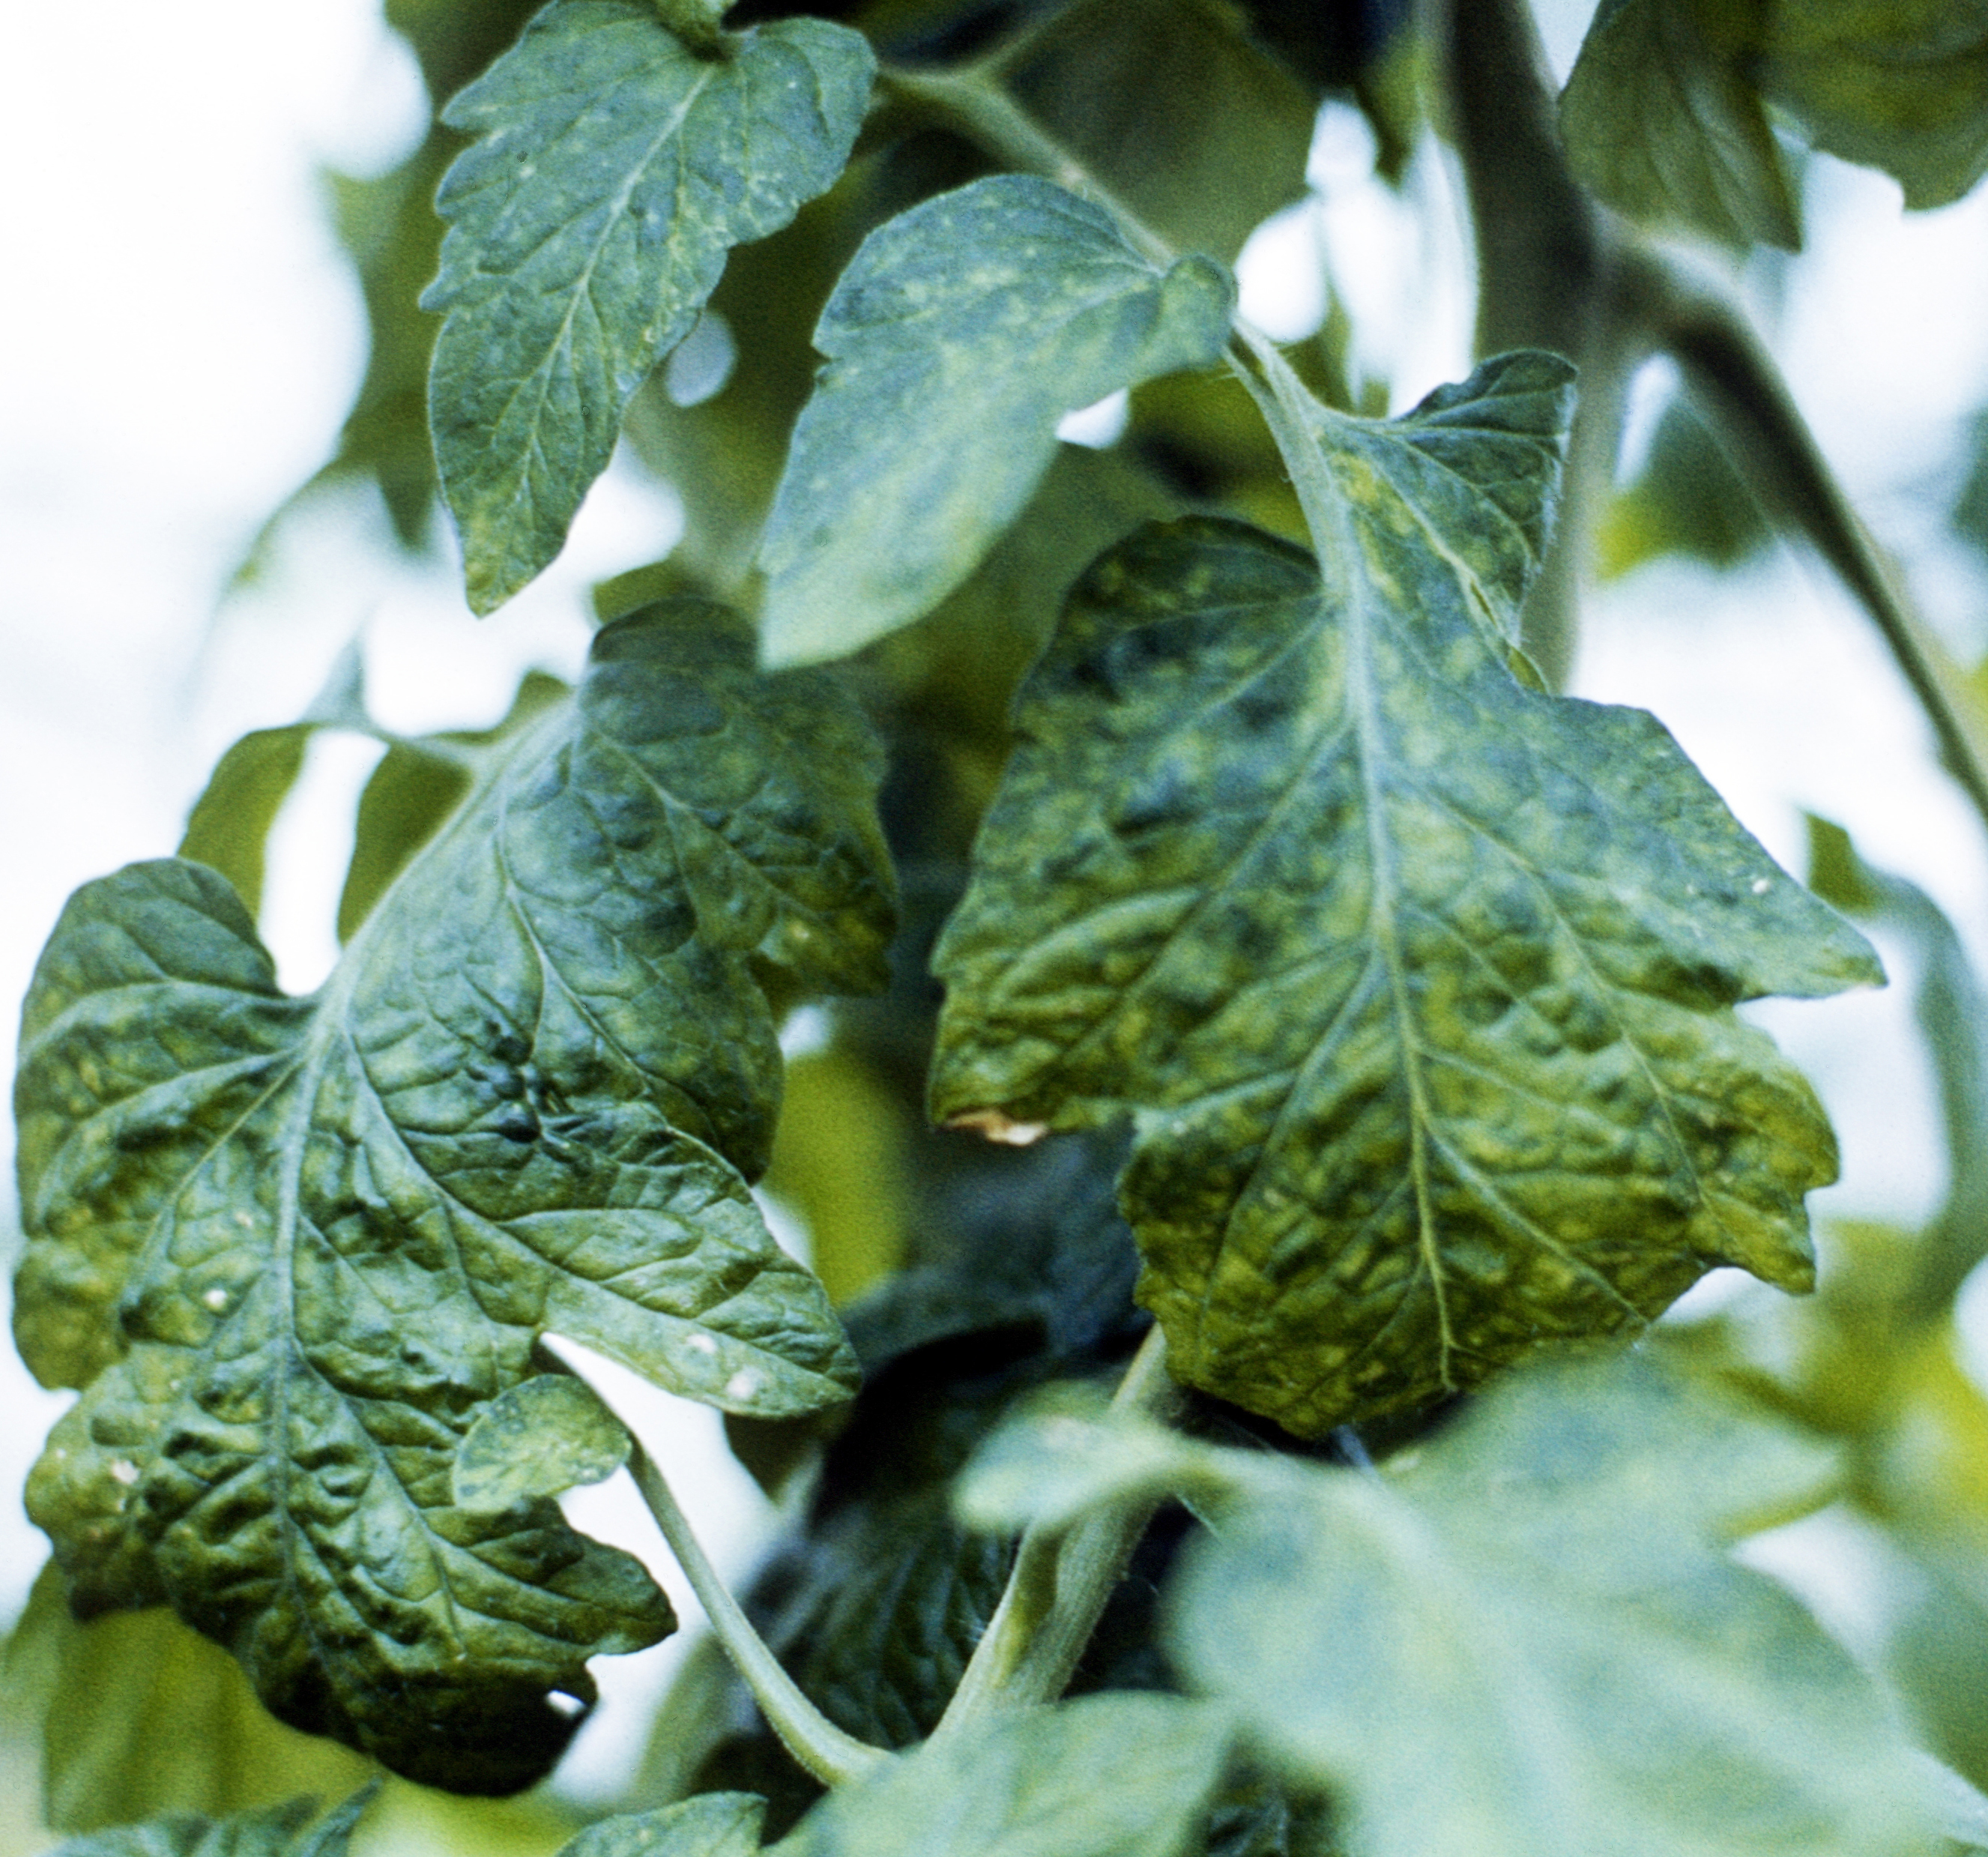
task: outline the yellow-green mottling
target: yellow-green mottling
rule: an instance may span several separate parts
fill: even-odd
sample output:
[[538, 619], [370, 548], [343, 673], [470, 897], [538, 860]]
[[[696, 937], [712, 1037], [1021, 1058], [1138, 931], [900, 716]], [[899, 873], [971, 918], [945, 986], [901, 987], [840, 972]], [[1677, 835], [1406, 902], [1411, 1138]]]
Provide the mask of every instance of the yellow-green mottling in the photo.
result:
[[721, 58], [694, 52], [639, 0], [563, 0], [536, 15], [516, 46], [448, 104], [443, 120], [478, 140], [448, 170], [436, 204], [451, 225], [422, 307], [447, 313], [431, 357], [429, 406], [440, 482], [462, 535], [468, 603], [485, 614], [512, 596], [556, 556], [587, 490], [608, 464], [628, 401], [658, 364], [693, 329], [734, 245], [773, 234], [840, 175], [864, 113], [875, 63], [860, 34], [816, 19], [782, 19], [731, 37]]
[[1026, 502], [1053, 456], [1058, 421], [1121, 387], [1219, 360], [1229, 333], [1235, 286], [1226, 268], [1205, 255], [1187, 256], [1163, 269], [1128, 245], [1107, 212], [1044, 180], [1013, 174], [992, 177], [918, 205], [869, 235], [826, 306], [813, 339], [827, 361], [798, 423], [760, 555], [769, 580], [761, 631], [767, 662], [798, 663], [841, 655], [928, 613], [966, 577]]
[[1317, 462], [1338, 521], [1325, 562], [1240, 525], [1196, 518], [1140, 531], [1084, 577], [1017, 702], [1018, 746], [975, 849], [973, 880], [934, 958], [948, 989], [931, 1096], [936, 1116], [1074, 1128], [1133, 1114], [1138, 1136], [1121, 1193], [1145, 1259], [1139, 1296], [1165, 1324], [1177, 1375], [1307, 1434], [1470, 1386], [1542, 1341], [1640, 1326], [1715, 1264], [1736, 1263], [1791, 1290], [1811, 1281], [1804, 1194], [1834, 1175], [1831, 1131], [1806, 1083], [1732, 1007], [1767, 993], [1815, 996], [1882, 978], [1863, 938], [1775, 867], [1648, 715], [1539, 693], [1509, 641], [1544, 534], [1563, 438], [1570, 370], [1554, 357], [1497, 359], [1393, 423], [1318, 414]]
[[16, 1091], [25, 1253], [14, 1315], [21, 1352], [44, 1383], [82, 1388], [29, 1479], [29, 1512], [48, 1531], [80, 1612], [165, 1602], [240, 1657], [268, 1707], [293, 1725], [344, 1738], [401, 1771], [463, 1791], [510, 1791], [542, 1776], [573, 1730], [547, 1693], [591, 1700], [584, 1659], [650, 1643], [671, 1624], [664, 1598], [634, 1559], [577, 1535], [543, 1496], [486, 1515], [451, 1501], [457, 1451], [488, 1403], [532, 1375], [535, 1335], [553, 1329], [610, 1354], [674, 1391], [736, 1411], [780, 1416], [846, 1398], [856, 1365], [819, 1284], [772, 1240], [746, 1187], [764, 1165], [779, 1086], [774, 1020], [756, 976], [776, 967], [804, 991], [880, 985], [892, 887], [873, 802], [881, 759], [860, 714], [823, 672], [761, 677], [745, 629], [721, 609], [688, 599], [629, 616], [601, 631], [582, 688], [524, 729], [373, 912], [318, 994], [286, 998], [240, 901], [212, 870], [181, 860], [137, 864], [77, 892], [42, 957], [25, 1006]]

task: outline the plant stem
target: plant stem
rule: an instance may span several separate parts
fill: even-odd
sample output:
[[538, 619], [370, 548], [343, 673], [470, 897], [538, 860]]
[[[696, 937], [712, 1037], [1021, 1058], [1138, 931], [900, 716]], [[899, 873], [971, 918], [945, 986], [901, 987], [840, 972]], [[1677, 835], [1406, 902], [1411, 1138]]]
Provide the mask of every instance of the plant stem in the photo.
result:
[[[833, 1788], [863, 1777], [895, 1757], [850, 1736], [822, 1715], [778, 1663], [712, 1564], [659, 1469], [635, 1439], [627, 1464], [637, 1487], [710, 1622], [712, 1629], [779, 1738], [801, 1766], [825, 1784]], [[543, 1337], [550, 1351], [608, 1405], [605, 1395], [557, 1336]]]
[[1108, 209], [1131, 243], [1161, 267], [1173, 264], [1179, 254], [1071, 151], [1030, 117], [995, 79], [971, 66], [958, 72], [928, 72], [885, 66], [880, 73], [882, 82], [898, 97], [956, 130], [1011, 167], [1041, 176]]
[[1988, 826], [1988, 731], [1959, 669], [1905, 600], [1831, 472], [1775, 364], [1734, 309], [1655, 261], [1645, 261], [1637, 273], [1624, 278], [1636, 310], [1646, 321], [1652, 343], [1672, 355], [1772, 519], [1805, 536], [1873, 621], [1933, 729], [1942, 761]]
[[[945, 1735], [994, 1713], [1053, 1700], [1066, 1689], [1100, 1615], [1158, 1504], [1156, 1500], [1141, 1499], [1104, 1507], [1066, 1532], [1034, 1526], [1023, 1535], [1006, 1588], [934, 1736]], [[1164, 1334], [1156, 1324], [1141, 1345], [1111, 1404], [1114, 1412], [1140, 1412], [1165, 1420], [1177, 1411], [1182, 1392], [1166, 1368]]]

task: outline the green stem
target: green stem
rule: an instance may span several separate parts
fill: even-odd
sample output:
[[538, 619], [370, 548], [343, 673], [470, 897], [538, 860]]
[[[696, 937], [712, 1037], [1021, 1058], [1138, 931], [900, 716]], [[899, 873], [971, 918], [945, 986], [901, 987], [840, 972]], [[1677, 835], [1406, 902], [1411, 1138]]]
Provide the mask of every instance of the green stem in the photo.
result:
[[1672, 355], [1772, 519], [1806, 537], [1871, 619], [1933, 729], [1942, 763], [1988, 826], [1988, 732], [1948, 655], [1904, 598], [1838, 482], [1773, 360], [1734, 309], [1653, 261], [1645, 261], [1633, 279], [1635, 306], [1646, 321], [1652, 341]]
[[882, 84], [901, 100], [951, 127], [1012, 168], [1039, 175], [1104, 207], [1114, 215], [1128, 240], [1157, 264], [1170, 266], [1179, 254], [1061, 142], [1042, 128], [994, 79], [972, 67], [957, 72], [928, 72], [886, 66], [879, 73]]
[[[854, 1738], [821, 1714], [776, 1659], [710, 1562], [659, 1469], [636, 1440], [627, 1465], [646, 1505], [710, 1621], [712, 1629], [779, 1738], [801, 1766], [825, 1784], [834, 1788], [860, 1778], [894, 1758], [888, 1752]], [[543, 1337], [557, 1358], [609, 1404], [580, 1361], [558, 1345], [561, 1337]]]
[[[1023, 1536], [1007, 1586], [934, 1736], [949, 1734], [992, 1713], [1053, 1700], [1066, 1689], [1104, 1609], [1158, 1504], [1155, 1499], [1107, 1505], [1066, 1532], [1033, 1526]], [[1182, 1392], [1166, 1368], [1164, 1333], [1156, 1324], [1145, 1338], [1114, 1395], [1111, 1409], [1168, 1419], [1177, 1410]]]

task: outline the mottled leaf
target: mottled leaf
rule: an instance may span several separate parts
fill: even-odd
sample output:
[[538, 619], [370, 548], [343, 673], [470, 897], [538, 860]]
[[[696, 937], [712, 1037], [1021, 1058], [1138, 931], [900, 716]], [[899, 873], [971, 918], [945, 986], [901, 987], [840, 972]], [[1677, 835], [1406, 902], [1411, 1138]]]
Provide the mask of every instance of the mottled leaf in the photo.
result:
[[1816, 146], [1842, 157], [1881, 167], [1901, 181], [1908, 207], [1923, 209], [1947, 205], [1968, 192], [1988, 168], [1988, 0], [1775, 0], [1760, 79], [1768, 96], [1794, 112]]
[[703, 1794], [656, 1810], [611, 1818], [588, 1828], [560, 1851], [558, 1857], [755, 1857], [760, 1849], [759, 1831], [766, 1802], [755, 1795], [732, 1792]]
[[114, 1828], [72, 1839], [58, 1847], [51, 1857], [346, 1857], [354, 1825], [377, 1791], [377, 1784], [363, 1788], [308, 1829], [318, 1811], [316, 1801], [302, 1798], [280, 1806], [216, 1820], [198, 1815], [171, 1815], [141, 1824]]
[[308, 722], [253, 731], [234, 743], [223, 755], [189, 816], [178, 855], [215, 868], [229, 880], [252, 917], [259, 910], [265, 864], [267, 838], [278, 813], [299, 775], [312, 728]]
[[1162, 269], [1125, 242], [1107, 213], [1043, 180], [1000, 174], [927, 201], [892, 220], [865, 240], [824, 309], [813, 340], [828, 361], [798, 424], [760, 556], [768, 577], [762, 646], [769, 662], [800, 661], [840, 655], [924, 614], [963, 580], [1026, 502], [1053, 456], [1060, 418], [1130, 384], [1217, 360], [1227, 335], [1235, 286], [1222, 266], [1193, 256]]
[[568, 1375], [546, 1375], [515, 1385], [485, 1405], [462, 1442], [452, 1472], [452, 1500], [465, 1509], [496, 1514], [519, 1502], [601, 1481], [627, 1462], [632, 1442], [624, 1426], [584, 1382]]
[[1742, 249], [1756, 239], [1792, 249], [1800, 244], [1797, 199], [1753, 79], [1766, 0], [1604, 0], [1590, 29], [1560, 104], [1560, 129], [1574, 173], [1608, 203], [1633, 219], [1665, 229], [1690, 231]]
[[84, 1613], [165, 1600], [242, 1658], [267, 1706], [294, 1724], [346, 1738], [404, 1772], [462, 1790], [508, 1791], [539, 1777], [572, 1731], [546, 1691], [590, 1696], [583, 1659], [652, 1642], [668, 1610], [634, 1561], [573, 1534], [548, 1500], [488, 1517], [453, 1506], [449, 1479], [459, 1445], [485, 1402], [531, 1375], [534, 1336], [556, 1328], [694, 1398], [775, 1416], [845, 1398], [854, 1365], [819, 1287], [767, 1233], [745, 1183], [763, 1165], [778, 1090], [778, 1050], [760, 971], [814, 989], [875, 985], [890, 915], [888, 872], [871, 806], [878, 759], [857, 713], [819, 674], [764, 679], [729, 616], [695, 600], [630, 616], [600, 634], [583, 689], [522, 735], [367, 922], [318, 995], [286, 999], [233, 892], [201, 865], [137, 864], [76, 894], [42, 957], [25, 1007], [16, 1098], [26, 1253], [18, 1284], [16, 1338], [40, 1378], [83, 1387], [32, 1476], [29, 1497]]
[[841, 173], [864, 110], [874, 63], [861, 36], [818, 19], [785, 19], [729, 38], [708, 56], [691, 49], [637, 0], [567, 0], [536, 15], [517, 46], [449, 104], [444, 120], [481, 139], [451, 167], [437, 200], [451, 227], [424, 307], [447, 313], [432, 357], [429, 408], [442, 487], [462, 536], [469, 604], [485, 613], [513, 594], [555, 556], [587, 488], [607, 465], [627, 402], [659, 360], [691, 331], [734, 245], [775, 232]]
[[1121, 1693], [1006, 1715], [935, 1739], [915, 1754], [825, 1798], [776, 1849], [786, 1857], [1186, 1857], [1227, 1758], [1229, 1735], [1226, 1715], [1176, 1697]]
[[975, 850], [973, 882], [934, 956], [948, 992], [931, 1090], [937, 1116], [990, 1128], [1085, 1126], [1134, 1111], [1137, 1138], [1121, 1196], [1146, 1260], [1139, 1295], [1165, 1326], [1177, 1375], [1307, 1434], [1466, 1388], [1541, 1341], [1640, 1325], [1715, 1264], [1736, 1263], [1792, 1289], [1812, 1277], [1803, 1193], [1834, 1177], [1834, 1139], [1808, 1086], [1731, 1007], [1765, 993], [1816, 996], [1882, 977], [1861, 937], [1780, 873], [1647, 714], [1545, 695], [1525, 684], [1509, 640], [1544, 530], [1565, 409], [1566, 364], [1523, 354], [1497, 360], [1391, 423], [1317, 415], [1305, 492], [1329, 567], [1253, 529], [1202, 519], [1144, 529], [1093, 567], [1018, 699], [1019, 744]]
[[1301, 1468], [1286, 1460], [1228, 1454], [1236, 1493], [1191, 1551], [1171, 1597], [1175, 1651], [1190, 1680], [1230, 1703], [1262, 1750], [1299, 1778], [1330, 1783], [1347, 1808], [1349, 1844], [1371, 1857], [1715, 1857], [1813, 1849], [1849, 1857], [1929, 1857], [1919, 1780], [1885, 1701], [1846, 1655], [1774, 1582], [1736, 1567], [1705, 1543], [1773, 1493], [1799, 1498], [1807, 1456], [1758, 1419], [1629, 1359], [1507, 1379], [1397, 1477]]

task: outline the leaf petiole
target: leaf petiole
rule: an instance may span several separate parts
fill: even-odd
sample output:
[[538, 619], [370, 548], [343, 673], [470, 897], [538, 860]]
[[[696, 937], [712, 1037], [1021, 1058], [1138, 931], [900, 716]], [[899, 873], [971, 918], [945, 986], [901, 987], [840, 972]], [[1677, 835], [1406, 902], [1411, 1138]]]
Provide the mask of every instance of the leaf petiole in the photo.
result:
[[[779, 1663], [711, 1563], [660, 1470], [645, 1452], [633, 1426], [627, 1427], [634, 1442], [627, 1465], [638, 1490], [732, 1663], [749, 1688], [769, 1725], [800, 1766], [828, 1787], [841, 1786], [872, 1772], [895, 1757], [850, 1735], [823, 1715]], [[549, 1351], [588, 1385], [611, 1412], [613, 1407], [577, 1353], [556, 1334], [541, 1337]]]
[[[933, 1736], [935, 1740], [993, 1713], [1057, 1700], [1067, 1686], [1103, 1610], [1158, 1504], [1158, 1499], [1140, 1499], [1105, 1507], [1067, 1531], [1036, 1524], [1024, 1534], [1006, 1588]], [[1135, 1355], [1111, 1404], [1114, 1413], [1139, 1413], [1165, 1422], [1178, 1409], [1182, 1392], [1167, 1368], [1165, 1334], [1155, 1324]]]

